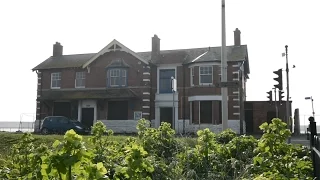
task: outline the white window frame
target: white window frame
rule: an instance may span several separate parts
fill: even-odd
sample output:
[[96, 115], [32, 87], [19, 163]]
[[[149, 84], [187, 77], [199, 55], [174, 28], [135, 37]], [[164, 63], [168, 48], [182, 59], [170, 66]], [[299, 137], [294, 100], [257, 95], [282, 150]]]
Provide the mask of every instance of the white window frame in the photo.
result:
[[[110, 87], [122, 87], [127, 86], [127, 69], [117, 68], [113, 68], [115, 69], [110, 69], [108, 73], [109, 73], [109, 82], [108, 82]], [[119, 80], [120, 84], [114, 83], [116, 84], [112, 84], [113, 80], [112, 82], [112, 79], [115, 78]], [[113, 75], [114, 70], [115, 71], [118, 73], [114, 73], [117, 75]]]
[[[61, 72], [53, 72], [55, 73], [51, 73], [51, 89], [60, 89], [61, 87], [61, 78], [62, 80], [61, 76]], [[53, 86], [53, 81], [55, 80], [56, 81], [60, 81], [60, 86], [59, 87], [57, 86]], [[56, 79], [53, 78], [58, 78]]]
[[[199, 85], [212, 85], [213, 83], [213, 66], [211, 65], [202, 65], [204, 66], [199, 66]], [[202, 83], [201, 80], [201, 75], [209, 75], [207, 74], [201, 74], [201, 68], [208, 68], [206, 67], [211, 68], [211, 83]]]
[[[114, 78], [119, 79], [120, 77], [120, 73], [121, 73], [120, 69], [110, 69], [109, 71], [110, 75], [109, 73], [110, 81], [110, 86], [113, 87], [121, 86], [115, 82], [115, 84], [112, 84], [112, 78]], [[114, 73], [117, 75], [112, 75], [114, 71], [117, 71], [117, 73]]]
[[[86, 73], [85, 71], [80, 71], [82, 72], [76, 72], [75, 83], [75, 88], [85, 88]], [[77, 80], [83, 80], [83, 85], [82, 86], [78, 86], [77, 84]]]
[[194, 67], [191, 67], [190, 70], [190, 85], [193, 86], [194, 86], [194, 81], [193, 83], [194, 77]]

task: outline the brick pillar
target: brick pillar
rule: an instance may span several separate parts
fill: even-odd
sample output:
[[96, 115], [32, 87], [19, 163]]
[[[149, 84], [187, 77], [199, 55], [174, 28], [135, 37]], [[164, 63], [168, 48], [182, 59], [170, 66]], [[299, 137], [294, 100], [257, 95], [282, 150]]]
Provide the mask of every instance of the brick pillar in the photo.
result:
[[39, 99], [41, 96], [42, 83], [41, 85], [42, 80], [41, 78], [42, 78], [41, 72], [38, 72], [37, 75], [37, 96], [36, 111], [36, 120], [40, 120], [41, 118], [41, 103]]
[[142, 118], [144, 118], [148, 120], [150, 120], [150, 101], [151, 97], [150, 92], [150, 85], [151, 87], [150, 80], [151, 80], [150, 77], [151, 71], [150, 66], [144, 66], [143, 78], [142, 79], [144, 88], [143, 88], [142, 105]]

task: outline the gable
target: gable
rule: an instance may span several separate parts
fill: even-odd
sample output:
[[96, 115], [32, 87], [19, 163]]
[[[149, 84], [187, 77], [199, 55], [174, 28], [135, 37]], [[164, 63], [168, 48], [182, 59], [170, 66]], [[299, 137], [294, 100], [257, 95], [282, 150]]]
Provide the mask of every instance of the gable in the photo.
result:
[[82, 67], [85, 68], [87, 67], [99, 57], [104, 54], [108, 52], [119, 51], [123, 51], [128, 53], [132, 55], [141, 61], [146, 64], [149, 64], [146, 60], [137, 55], [138, 54], [134, 52], [116, 40], [115, 39], [111, 42], [96, 54], [85, 63]]

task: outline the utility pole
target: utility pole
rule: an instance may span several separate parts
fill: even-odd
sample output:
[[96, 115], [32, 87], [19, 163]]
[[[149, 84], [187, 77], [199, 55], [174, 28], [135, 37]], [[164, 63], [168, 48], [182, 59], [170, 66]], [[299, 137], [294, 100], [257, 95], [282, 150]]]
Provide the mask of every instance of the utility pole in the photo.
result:
[[[227, 66], [226, 47], [226, 36], [225, 17], [225, 0], [222, 0], [222, 38], [221, 57], [221, 82], [227, 82]], [[222, 131], [226, 130], [228, 127], [228, 88], [226, 87], [221, 87], [222, 103]]]
[[[289, 92], [289, 72], [288, 57], [288, 45], [285, 46], [286, 63], [286, 71], [287, 87], [287, 93], [286, 108], [286, 120], [288, 128], [289, 128], [290, 114], [290, 105], [289, 101], [290, 97]], [[289, 137], [288, 141], [289, 143], [291, 142], [291, 138]], [[290, 127], [290, 131], [291, 133], [291, 129]]]

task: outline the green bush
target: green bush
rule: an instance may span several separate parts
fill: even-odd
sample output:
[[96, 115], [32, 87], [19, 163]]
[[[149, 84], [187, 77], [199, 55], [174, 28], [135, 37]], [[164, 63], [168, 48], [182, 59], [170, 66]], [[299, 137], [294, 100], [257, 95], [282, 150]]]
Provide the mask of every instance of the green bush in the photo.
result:
[[309, 149], [301, 146], [294, 146], [285, 142], [291, 133], [286, 129], [286, 124], [279, 119], [273, 119], [271, 124], [264, 123], [259, 127], [264, 133], [260, 140], [250, 136], [236, 136], [235, 132], [229, 130], [216, 134], [207, 129], [198, 131], [196, 140], [192, 138], [175, 138], [175, 132], [168, 123], [162, 123], [159, 128], [151, 128], [149, 121], [143, 119], [137, 124], [138, 138], [131, 137], [116, 139], [111, 130], [107, 130], [106, 126], [101, 122], [97, 122], [92, 128], [93, 137], [85, 138], [77, 134], [72, 130], [68, 131], [65, 135], [55, 140], [51, 139], [51, 143], [45, 140], [41, 140], [41, 136], [34, 136], [28, 133], [8, 139], [12, 143], [7, 155], [0, 158], [0, 179], [57, 179], [61, 180], [78, 179], [116, 179], [121, 180], [160, 179], [177, 179], [181, 180], [198, 179], [252, 179], [256, 180], [269, 179], [312, 179], [312, 166]]

